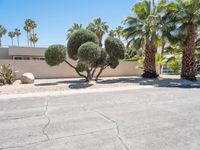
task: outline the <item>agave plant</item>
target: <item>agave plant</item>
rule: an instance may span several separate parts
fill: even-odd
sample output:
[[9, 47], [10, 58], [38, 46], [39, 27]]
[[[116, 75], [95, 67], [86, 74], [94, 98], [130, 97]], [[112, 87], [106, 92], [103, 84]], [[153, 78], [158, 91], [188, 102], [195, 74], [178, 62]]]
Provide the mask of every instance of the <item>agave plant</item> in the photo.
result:
[[15, 82], [16, 78], [16, 72], [11, 69], [10, 66], [11, 65], [2, 65], [0, 69], [0, 77], [2, 78], [1, 81], [3, 84], [13, 84]]

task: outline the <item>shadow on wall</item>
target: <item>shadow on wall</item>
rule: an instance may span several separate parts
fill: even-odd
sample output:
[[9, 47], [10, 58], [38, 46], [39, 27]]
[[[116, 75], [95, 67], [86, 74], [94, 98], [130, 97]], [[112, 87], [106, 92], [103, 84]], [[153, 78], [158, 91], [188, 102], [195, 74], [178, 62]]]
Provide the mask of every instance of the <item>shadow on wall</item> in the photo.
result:
[[[120, 77], [122, 78], [108, 79], [102, 79], [97, 82], [97, 84], [119, 84], [119, 83], [123, 85], [123, 84], [127, 84], [135, 86], [138, 84], [139, 85], [159, 87], [180, 88], [200, 88], [200, 81], [198, 81], [194, 82], [180, 79], [167, 79], [163, 78], [155, 79], [148, 79], [137, 77]], [[87, 88], [93, 86], [93, 85], [94, 84], [85, 82], [85, 80], [82, 79], [78, 80], [69, 80], [61, 81], [50, 83], [45, 83], [35, 84], [35, 86], [48, 86], [65, 84], [66, 85], [71, 89], [82, 89]]]

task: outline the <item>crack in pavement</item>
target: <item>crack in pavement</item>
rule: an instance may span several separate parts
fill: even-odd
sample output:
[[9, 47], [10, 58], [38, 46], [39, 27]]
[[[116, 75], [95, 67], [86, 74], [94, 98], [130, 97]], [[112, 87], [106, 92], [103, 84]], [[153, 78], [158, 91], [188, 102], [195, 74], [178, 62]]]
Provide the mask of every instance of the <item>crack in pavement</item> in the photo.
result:
[[113, 130], [116, 128], [108, 128], [106, 129], [97, 130], [93, 131], [80, 134], [75, 134], [67, 136], [60, 137], [56, 138], [52, 138], [48, 140], [44, 140], [36, 142], [25, 144], [26, 145], [14, 146], [10, 147], [0, 148], [0, 150], [5, 150], [9, 149], [22, 148], [24, 147], [33, 145], [46, 142], [56, 140], [60, 140], [61, 139], [74, 137], [78, 136], [82, 136], [86, 135], [93, 134], [104, 131]]
[[40, 140], [42, 141], [38, 141], [36, 142], [30, 143], [23, 145], [16, 146], [4, 147], [0, 148], [0, 150], [14, 149], [18, 148], [22, 148], [28, 146], [35, 145], [35, 144], [47, 142], [47, 140]]
[[105, 119], [115, 124], [115, 128], [117, 131], [117, 135], [116, 135], [118, 139], [119, 139], [121, 143], [124, 147], [126, 150], [130, 150], [129, 149], [123, 140], [120, 136], [120, 132], [118, 123], [116, 123], [118, 122], [114, 120], [107, 116], [101, 112], [94, 110], [90, 110], [86, 108], [86, 105], [83, 105], [81, 108], [85, 111], [90, 111], [95, 113], [99, 115]]
[[49, 126], [50, 122], [50, 118], [47, 116], [48, 106], [49, 104], [48, 97], [47, 97], [45, 109], [44, 115], [47, 119], [48, 121], [44, 126], [42, 129], [43, 134], [46, 136], [48, 141], [50, 140], [49, 136], [48, 135], [46, 131], [45, 133], [45, 129]]
[[119, 139], [121, 143], [124, 147], [126, 150], [130, 150], [129, 149], [123, 140], [120, 136], [120, 132], [118, 123], [116, 123], [118, 122], [114, 120], [107, 116], [101, 112], [94, 110], [92, 111], [96, 113], [105, 119], [115, 124], [117, 132], [117, 135], [116, 135], [118, 139]]

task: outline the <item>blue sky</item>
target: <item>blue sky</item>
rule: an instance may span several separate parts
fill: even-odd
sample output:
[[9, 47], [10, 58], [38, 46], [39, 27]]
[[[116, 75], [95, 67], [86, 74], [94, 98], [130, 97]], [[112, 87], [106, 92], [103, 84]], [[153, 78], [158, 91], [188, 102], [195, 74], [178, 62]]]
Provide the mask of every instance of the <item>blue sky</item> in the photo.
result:
[[[22, 32], [22, 36], [20, 38], [20, 45], [26, 45], [26, 33], [23, 29], [25, 19], [30, 18], [36, 21], [38, 25], [36, 32], [38, 34], [39, 40], [37, 44], [39, 46], [47, 46], [53, 44], [66, 44], [66, 30], [75, 22], [83, 24], [85, 26], [95, 18], [100, 17], [112, 28], [121, 25], [121, 21], [127, 16], [132, 14], [131, 9], [136, 0], [0, 0], [0, 24], [6, 27], [7, 31], [11, 31], [15, 28], [20, 28]], [[7, 35], [3, 37], [3, 45], [8, 45], [11, 43], [10, 39]]]

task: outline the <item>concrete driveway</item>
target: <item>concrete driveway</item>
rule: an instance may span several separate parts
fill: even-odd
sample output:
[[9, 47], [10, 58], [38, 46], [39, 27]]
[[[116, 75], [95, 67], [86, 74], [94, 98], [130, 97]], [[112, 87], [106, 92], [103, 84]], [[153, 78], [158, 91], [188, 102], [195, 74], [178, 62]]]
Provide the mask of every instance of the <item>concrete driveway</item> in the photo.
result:
[[131, 89], [122, 91], [98, 92], [67, 95], [48, 96], [19, 98], [9, 98], [0, 100], [0, 150], [200, 150], [200, 88], [175, 88], [153, 87], [151, 88]]

